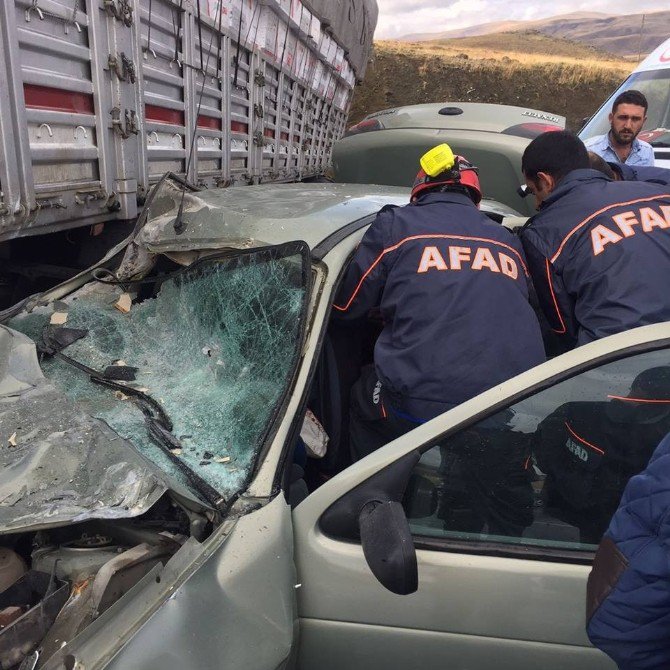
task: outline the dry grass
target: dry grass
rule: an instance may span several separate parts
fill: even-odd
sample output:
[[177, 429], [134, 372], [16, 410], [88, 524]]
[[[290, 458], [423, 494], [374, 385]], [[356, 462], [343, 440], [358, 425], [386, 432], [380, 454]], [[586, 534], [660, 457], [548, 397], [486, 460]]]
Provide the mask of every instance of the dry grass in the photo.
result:
[[522, 105], [567, 116], [570, 127], [576, 127], [582, 118], [591, 114], [634, 67], [633, 63], [584, 45], [535, 33], [502, 33], [493, 35], [429, 42], [410, 43], [391, 41], [375, 42], [375, 54], [364, 83], [356, 92], [351, 118], [353, 122], [376, 110], [399, 105], [452, 100]]
[[[616, 68], [621, 65], [621, 58], [590, 46], [557, 37], [550, 37], [536, 31], [500, 33], [474, 37], [413, 43], [412, 47], [432, 49], [439, 48], [447, 55], [456, 55], [461, 52], [465, 52], [472, 58], [479, 59], [508, 57], [529, 65], [539, 59], [543, 62], [563, 62], [582, 63], [590, 61], [600, 66]], [[403, 44], [390, 41], [386, 44]]]

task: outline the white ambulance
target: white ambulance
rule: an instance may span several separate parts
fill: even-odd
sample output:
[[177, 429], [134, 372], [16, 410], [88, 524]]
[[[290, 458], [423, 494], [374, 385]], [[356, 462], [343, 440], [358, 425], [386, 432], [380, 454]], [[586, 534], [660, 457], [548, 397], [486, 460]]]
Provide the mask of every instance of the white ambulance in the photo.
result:
[[649, 104], [647, 121], [643, 130], [638, 137], [653, 146], [656, 166], [670, 168], [670, 39], [668, 39], [645, 59], [610, 97], [580, 131], [579, 136], [584, 140], [597, 135], [605, 134], [610, 129], [608, 116], [611, 111], [613, 100], [623, 91], [633, 89], [641, 91], [647, 98]]

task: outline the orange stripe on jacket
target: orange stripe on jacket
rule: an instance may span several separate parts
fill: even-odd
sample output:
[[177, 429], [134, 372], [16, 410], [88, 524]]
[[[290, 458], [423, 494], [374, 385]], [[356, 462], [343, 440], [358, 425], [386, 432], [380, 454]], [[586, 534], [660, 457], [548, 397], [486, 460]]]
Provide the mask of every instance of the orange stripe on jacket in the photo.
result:
[[615, 399], [621, 401], [631, 402], [636, 403], [659, 404], [670, 404], [670, 399], [646, 399], [613, 395], [606, 396], [610, 399]]
[[483, 242], [497, 245], [506, 249], [513, 253], [518, 258], [526, 276], [529, 276], [527, 268], [521, 255], [516, 249], [504, 243], [492, 239], [476, 237], [444, 234], [427, 234], [411, 236], [403, 239], [394, 245], [383, 250], [362, 276], [350, 298], [344, 306], [333, 304], [333, 308], [339, 311], [344, 311], [348, 310], [360, 289], [364, 281], [379, 263], [386, 254], [396, 250], [405, 243], [408, 242], [423, 239], [454, 239], [459, 240]]
[[646, 198], [638, 199], [625, 202], [611, 204], [595, 212], [581, 222], [568, 233], [561, 243], [558, 249], [551, 259], [553, 265], [562, 252], [564, 247], [573, 234], [591, 221], [596, 217], [612, 208], [624, 206], [666, 198], [666, 199], [670, 199], [670, 195], [666, 194], [654, 196]]
[[551, 329], [558, 334], [564, 334], [568, 331], [564, 321], [554, 292], [553, 285], [550, 272], [549, 259], [545, 259], [546, 263], [547, 281], [548, 281], [549, 287], [554, 304], [555, 310], [558, 317], [561, 325], [561, 329]]
[[602, 455], [604, 455], [605, 451], [594, 445], [590, 443], [583, 438], [578, 435], [570, 426], [566, 420], [564, 423], [570, 434], [575, 438], [581, 442]]

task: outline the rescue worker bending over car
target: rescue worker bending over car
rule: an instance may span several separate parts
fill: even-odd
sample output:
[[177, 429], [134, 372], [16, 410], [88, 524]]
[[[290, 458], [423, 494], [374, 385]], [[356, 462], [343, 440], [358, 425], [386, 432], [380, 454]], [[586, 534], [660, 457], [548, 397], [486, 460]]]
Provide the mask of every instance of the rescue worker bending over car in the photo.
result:
[[364, 235], [349, 267], [334, 306], [334, 315], [350, 320], [365, 318], [372, 309], [379, 308], [385, 325], [374, 348], [374, 367], [365, 369], [352, 391], [351, 422], [352, 457], [359, 459], [406, 432], [503, 381], [545, 361], [539, 323], [528, 301], [528, 271], [522, 248], [514, 235], [477, 210], [482, 196], [476, 168], [443, 144], [425, 154], [411, 193], [411, 203], [403, 207], [385, 206]]
[[613, 182], [601, 172], [591, 169], [586, 148], [578, 138], [565, 130], [538, 135], [527, 147], [522, 157], [522, 168], [528, 189], [535, 195], [538, 211], [519, 232], [540, 304], [552, 328], [563, 340], [567, 348], [640, 326], [670, 320], [670, 189], [660, 184], [636, 181]]
[[602, 157], [593, 152], [588, 151], [590, 167], [600, 171], [614, 181], [642, 181], [651, 183], [655, 183], [662, 186], [666, 186], [670, 185], [670, 169], [658, 167], [644, 166], [632, 166], [625, 164], [605, 161]]
[[548, 475], [544, 485], [545, 503], [553, 514], [579, 529], [581, 542], [598, 544], [618, 505], [625, 486], [630, 478], [643, 470], [657, 445], [670, 429], [670, 366], [661, 366], [645, 370], [634, 379], [628, 396], [611, 395], [601, 401], [576, 401], [565, 403], [540, 423], [534, 439], [534, 451], [538, 467]]

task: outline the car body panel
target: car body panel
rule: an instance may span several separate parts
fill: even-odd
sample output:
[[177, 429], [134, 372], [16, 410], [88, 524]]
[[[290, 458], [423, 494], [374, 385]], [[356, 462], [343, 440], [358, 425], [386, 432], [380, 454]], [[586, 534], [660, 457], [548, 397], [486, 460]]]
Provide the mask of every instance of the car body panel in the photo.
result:
[[[440, 143], [447, 142], [457, 154], [461, 154], [478, 167], [482, 190], [485, 196], [498, 201], [525, 215], [533, 214], [532, 204], [518, 195], [517, 189], [523, 182], [521, 171], [521, 157], [530, 140], [526, 137], [503, 133], [509, 127], [527, 124], [544, 124], [558, 128], [565, 128], [565, 118], [536, 110], [519, 107], [481, 103], [444, 102], [394, 108], [369, 115], [362, 121], [377, 120], [382, 128], [347, 136], [335, 143], [333, 154], [333, 167], [336, 180], [341, 182], [372, 183], [400, 185], [412, 183], [419, 168], [419, 160], [423, 153]], [[463, 114], [443, 115], [438, 112], [445, 107], [462, 110]]]
[[636, 71], [645, 71], [666, 68], [670, 68], [670, 38], [660, 45], [637, 66]]
[[296, 632], [295, 589], [295, 574], [290, 510], [282, 495], [235, 521], [230, 521], [202, 545], [192, 541], [181, 549], [166, 566], [138, 585], [49, 661], [44, 670], [60, 670], [65, 659], [70, 659], [68, 667], [146, 670], [175, 670], [211, 668], [245, 668], [261, 670], [283, 668], [288, 660]]
[[136, 670], [182, 670], [186, 668], [243, 668], [251, 670], [272, 670], [284, 667], [291, 653], [296, 625], [295, 597], [296, 583], [290, 510], [283, 496], [279, 495], [265, 506], [240, 518], [227, 539], [183, 585], [176, 589], [166, 604], [153, 615], [107, 667], [111, 670], [132, 668]]
[[312, 248], [346, 224], [374, 213], [386, 204], [404, 204], [409, 202], [409, 182], [404, 189], [355, 184], [297, 184], [265, 185], [186, 192], [182, 213], [185, 231], [176, 234], [173, 226], [182, 196], [176, 188], [159, 191], [149, 207], [147, 223], [137, 237], [139, 243], [154, 252], [220, 248], [227, 246], [247, 248], [255, 246], [279, 244], [302, 239]]
[[[367, 115], [363, 120], [378, 119], [383, 123], [384, 128], [425, 128], [459, 130], [473, 130], [496, 133], [500, 133], [513, 126], [525, 123], [542, 122], [565, 126], [566, 119], [562, 116], [524, 107], [489, 103], [457, 102], [430, 103], [402, 106], [379, 111]], [[442, 109], [449, 113], [439, 113]]]
[[301, 642], [297, 667], [301, 670], [316, 668], [320, 670], [340, 670], [342, 666], [342, 649], [347, 648], [346, 668], [365, 668], [369, 670], [401, 670], [405, 668], [439, 668], [476, 670], [516, 670], [528, 668], [561, 668], [592, 668], [596, 670], [614, 670], [615, 666], [599, 651], [552, 644], [438, 632], [433, 630], [407, 629], [314, 619], [301, 619]]
[[158, 469], [140, 455], [130, 443], [120, 437], [103, 422], [91, 417], [43, 375], [39, 365], [34, 342], [24, 334], [0, 325], [0, 442], [3, 447], [0, 451], [0, 532], [33, 530], [91, 519], [127, 518], [141, 515], [154, 505], [167, 489], [165, 478]]
[[[539, 388], [594, 365], [599, 360], [632, 351], [650, 341], [655, 346], [670, 345], [670, 323], [643, 327], [586, 345], [554, 359], [492, 389], [404, 435], [328, 481], [293, 511], [298, 576], [302, 586], [298, 594], [300, 618], [307, 620], [301, 640], [300, 667], [314, 667], [316, 642], [308, 639], [309, 631], [324, 635], [323, 645], [330, 650], [329, 661], [333, 667], [345, 660], [349, 668], [368, 668], [367, 659], [374, 657], [379, 666], [395, 667], [394, 643], [385, 646], [382, 640], [400, 638], [410, 647], [419, 649], [424, 629], [432, 632], [431, 642], [438, 650], [420, 659], [422, 668], [442, 668], [454, 635], [501, 640], [501, 667], [528, 667], [537, 661], [540, 667], [558, 670], [568, 666], [576, 668], [614, 668], [608, 658], [590, 648], [584, 629], [584, 599], [588, 565], [572, 564], [555, 559], [537, 560], [451, 551], [417, 550], [419, 585], [417, 593], [400, 597], [385, 590], [367, 570], [361, 545], [326, 536], [319, 527], [320, 517], [335, 501], [387, 466], [416, 449], [433, 444], [436, 439], [501, 408]], [[348, 645], [338, 646], [353, 625], [384, 627], [384, 633], [367, 638], [363, 629], [353, 634], [361, 654], [353, 663]], [[485, 647], [475, 667], [487, 667]], [[464, 662], [466, 654], [455, 667], [473, 667]]]

